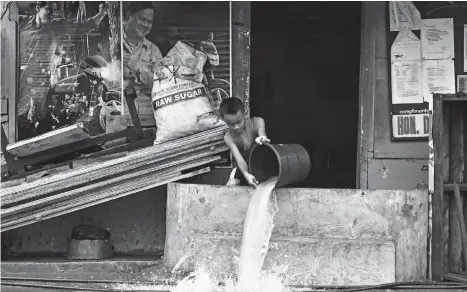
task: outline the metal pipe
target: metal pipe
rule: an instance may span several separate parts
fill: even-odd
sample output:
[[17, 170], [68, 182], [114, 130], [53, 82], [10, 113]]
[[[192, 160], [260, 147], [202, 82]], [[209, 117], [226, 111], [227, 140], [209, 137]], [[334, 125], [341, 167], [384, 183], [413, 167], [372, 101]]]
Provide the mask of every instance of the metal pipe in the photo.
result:
[[91, 279], [87, 280], [81, 279], [68, 279], [46, 278], [39, 278], [31, 277], [33, 278], [17, 277], [1, 277], [1, 281], [15, 281], [19, 281], [28, 282], [26, 281], [35, 282], [33, 281], [42, 282], [47, 282], [70, 283], [83, 283], [106, 284], [113, 284], [146, 285], [157, 285], [161, 284], [168, 285], [176, 284], [177, 282], [170, 280], [164, 280], [144, 281], [146, 282], [133, 280], [128, 281], [122, 280], [105, 280]]
[[[401, 282], [399, 283], [391, 283], [369, 286], [289, 286], [294, 291], [306, 292], [326, 289], [331, 291], [350, 292], [367, 291], [371, 290], [390, 289], [423, 289], [427, 290], [450, 289], [467, 289], [467, 285], [461, 283], [423, 282]], [[150, 282], [126, 281], [98, 280], [84, 280], [62, 279], [32, 278], [2, 277], [2, 285], [9, 286], [43, 288], [63, 290], [94, 291], [135, 291], [142, 291], [144, 290], [128, 290], [105, 288], [86, 288], [80, 287], [36, 284], [16, 283], [11, 281], [17, 280], [18, 281], [58, 282], [85, 283], [115, 284], [142, 285], [150, 286], [159, 285], [158, 281]], [[164, 287], [149, 290], [145, 289], [144, 291], [165, 291], [170, 292]], [[176, 282], [164, 284], [171, 287]]]
[[120, 288], [121, 289], [101, 288], [95, 288], [66, 286], [51, 285], [33, 284], [6, 282], [2, 281], [1, 285], [4, 286], [22, 287], [33, 288], [39, 288], [50, 289], [70, 291], [93, 291], [116, 292], [127, 291], [138, 292], [147, 291], [170, 292], [170, 291], [166, 289], [160, 290], [162, 289], [146, 290], [124, 290]]

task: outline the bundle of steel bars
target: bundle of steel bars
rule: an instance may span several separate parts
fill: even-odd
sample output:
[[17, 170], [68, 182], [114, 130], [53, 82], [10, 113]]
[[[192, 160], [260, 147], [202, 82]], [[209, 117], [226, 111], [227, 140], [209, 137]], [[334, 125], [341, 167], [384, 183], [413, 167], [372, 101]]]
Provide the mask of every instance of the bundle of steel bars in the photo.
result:
[[1, 232], [6, 231], [79, 210], [165, 184], [210, 171], [209, 164], [221, 159], [220, 154], [228, 149], [223, 140], [226, 127], [219, 127], [214, 129], [176, 140], [131, 152], [125, 156], [101, 163], [97, 163], [84, 167], [70, 170], [27, 183], [8, 188], [2, 188], [1, 197]]

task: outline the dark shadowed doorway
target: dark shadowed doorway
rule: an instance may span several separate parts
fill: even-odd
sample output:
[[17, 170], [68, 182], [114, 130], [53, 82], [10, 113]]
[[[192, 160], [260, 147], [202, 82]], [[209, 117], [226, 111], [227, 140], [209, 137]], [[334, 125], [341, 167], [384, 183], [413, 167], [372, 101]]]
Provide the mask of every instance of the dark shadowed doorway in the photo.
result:
[[313, 169], [308, 179], [300, 186], [328, 188], [356, 188], [359, 77], [360, 51], [361, 2], [251, 2], [252, 13], [251, 58], [251, 115], [263, 117], [266, 122], [266, 131], [274, 143], [299, 143], [306, 147], [312, 158]]

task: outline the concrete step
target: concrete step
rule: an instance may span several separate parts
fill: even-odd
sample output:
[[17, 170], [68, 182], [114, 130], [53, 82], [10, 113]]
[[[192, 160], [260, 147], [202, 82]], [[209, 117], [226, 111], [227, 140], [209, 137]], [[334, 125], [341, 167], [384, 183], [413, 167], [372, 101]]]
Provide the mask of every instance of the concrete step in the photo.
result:
[[[395, 282], [395, 244], [391, 241], [369, 240], [349, 240], [341, 239], [315, 238], [304, 236], [296, 236], [292, 237], [271, 237], [270, 245], [263, 268], [263, 272], [276, 274], [283, 279], [287, 285], [340, 285], [344, 284], [351, 285], [371, 285]], [[191, 263], [196, 267], [204, 267], [209, 273], [221, 278], [227, 278], [235, 274], [241, 243], [241, 236], [231, 236], [204, 234], [206, 235], [196, 234], [193, 244], [194, 248], [194, 255]]]

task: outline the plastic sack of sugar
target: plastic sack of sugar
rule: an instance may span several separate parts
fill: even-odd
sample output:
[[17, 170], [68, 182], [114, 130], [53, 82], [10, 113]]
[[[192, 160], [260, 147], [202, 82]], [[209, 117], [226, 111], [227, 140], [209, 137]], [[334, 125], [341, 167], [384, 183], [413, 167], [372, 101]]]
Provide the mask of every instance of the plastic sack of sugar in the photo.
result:
[[197, 76], [189, 73], [197, 72], [192, 69], [185, 66], [165, 66], [156, 68], [154, 83], [152, 91], [152, 106], [157, 128], [156, 138], [154, 144], [158, 144], [191, 135], [217, 127], [224, 124], [220, 119], [213, 111], [208, 95], [206, 87], [189, 76]]

